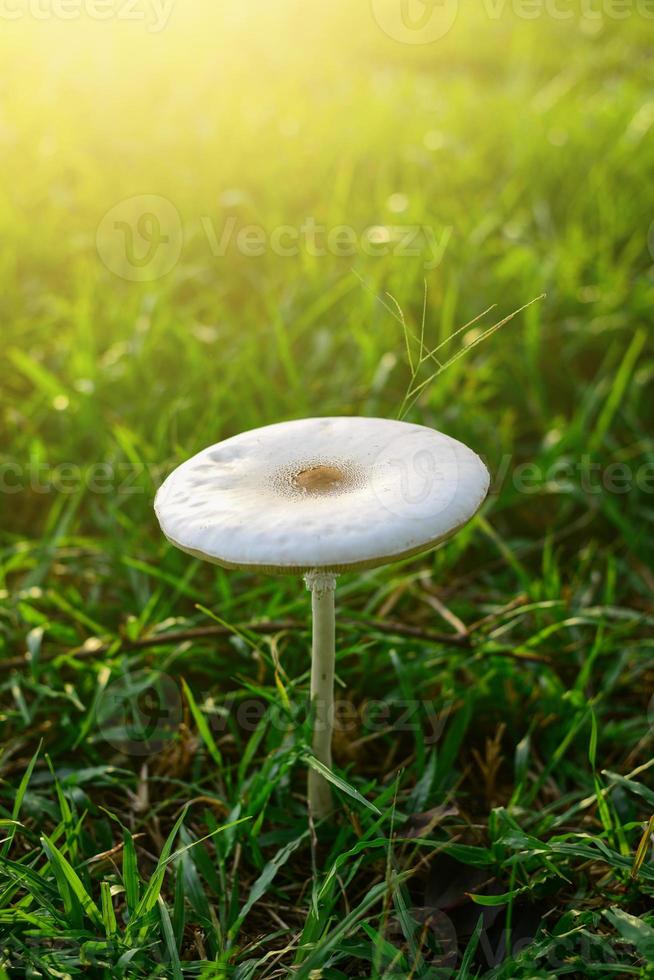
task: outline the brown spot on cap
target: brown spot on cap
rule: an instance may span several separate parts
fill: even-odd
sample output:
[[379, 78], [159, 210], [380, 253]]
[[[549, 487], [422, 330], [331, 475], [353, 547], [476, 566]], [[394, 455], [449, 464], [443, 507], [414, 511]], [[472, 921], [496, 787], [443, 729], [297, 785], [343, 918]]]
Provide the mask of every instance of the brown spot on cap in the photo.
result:
[[309, 494], [324, 494], [331, 493], [339, 489], [346, 481], [346, 473], [339, 467], [321, 464], [303, 469], [294, 475], [291, 481], [295, 487]]

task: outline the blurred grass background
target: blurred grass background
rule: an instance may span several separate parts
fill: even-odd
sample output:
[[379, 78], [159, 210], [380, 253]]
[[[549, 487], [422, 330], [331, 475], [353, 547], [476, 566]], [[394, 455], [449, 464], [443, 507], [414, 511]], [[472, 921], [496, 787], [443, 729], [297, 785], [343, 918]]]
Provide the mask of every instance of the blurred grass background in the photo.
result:
[[[183, 801], [202, 796], [256, 822], [224, 844], [199, 845], [220, 868], [220, 882], [182, 862], [162, 900], [175, 907], [175, 943], [157, 917], [163, 968], [136, 932], [95, 954], [114, 976], [124, 951], [136, 948], [124, 975], [174, 975], [176, 949], [183, 971], [263, 977], [270, 968], [256, 957], [291, 944], [274, 964], [323, 967], [333, 976], [384, 976], [396, 947], [399, 974], [421, 976], [410, 940], [384, 934], [384, 905], [354, 916], [346, 936], [332, 934], [343, 896], [322, 893], [322, 912], [305, 935], [311, 888], [296, 902], [298, 884], [334, 867], [335, 857], [371, 833], [391, 842], [392, 826], [355, 811], [329, 853], [286, 866], [274, 897], [287, 928], [271, 939], [265, 917], [248, 929], [236, 913], [276, 847], [303, 832], [302, 766], [291, 789], [283, 764], [271, 776], [261, 759], [293, 759], [298, 746], [272, 730], [250, 745], [247, 765], [233, 772], [248, 740], [235, 722], [221, 747], [223, 771], [187, 708], [164, 758], [133, 758], [104, 739], [97, 715], [104, 691], [130, 673], [184, 675], [210, 721], [228, 693], [276, 702], [273, 654], [206, 639], [130, 650], [129, 643], [167, 629], [208, 624], [199, 602], [233, 624], [292, 617], [302, 632], [282, 633], [284, 683], [298, 704], [306, 697], [306, 600], [296, 582], [225, 573], [170, 550], [157, 529], [151, 506], [156, 486], [172, 466], [206, 445], [247, 428], [307, 414], [395, 415], [410, 377], [396, 302], [416, 333], [424, 315], [426, 344], [433, 348], [490, 306], [497, 308], [443, 347], [444, 355], [471, 350], [425, 388], [409, 417], [463, 439], [487, 460], [495, 482], [481, 519], [430, 557], [342, 582], [342, 603], [365, 625], [343, 627], [339, 670], [351, 700], [416, 698], [457, 705], [447, 744], [429, 770], [422, 735], [372, 756], [342, 747], [335, 761], [361, 791], [376, 799], [401, 768], [397, 805], [402, 816], [456, 797], [461, 823], [437, 837], [443, 851], [459, 839], [485, 853], [498, 893], [535, 896], [544, 925], [519, 959], [508, 951], [497, 976], [550, 976], [540, 959], [558, 920], [611, 949], [629, 976], [645, 968], [651, 876], [634, 884], [629, 864], [654, 801], [647, 774], [619, 798], [598, 773], [606, 767], [624, 776], [651, 758], [654, 451], [652, 436], [654, 70], [650, 55], [653, 22], [635, 5], [626, 17], [591, 16], [589, 4], [570, 3], [571, 19], [519, 16], [520, 7], [461, 4], [451, 29], [431, 45], [405, 44], [384, 32], [383, 4], [183, 3], [178, 0], [160, 22], [154, 5], [105, 19], [22, 16], [1, 21], [0, 321], [2, 325], [2, 518], [0, 655], [3, 659], [2, 817], [23, 819], [10, 856], [55, 886], [52, 853], [40, 849], [38, 830], [50, 832], [75, 866], [117, 841], [105, 805], [140, 839], [143, 880]], [[75, 970], [95, 928], [74, 937], [61, 895], [24, 892], [10, 866], [0, 902], [5, 969]], [[115, 258], [127, 239], [112, 223], [149, 212], [153, 194], [179, 259], [159, 278]], [[533, 854], [555, 827], [594, 835], [614, 856], [600, 874], [583, 849], [548, 859], [564, 876], [586, 874], [577, 892], [546, 872]], [[452, 627], [451, 612], [466, 624], [490, 617], [468, 648], [387, 635], [384, 618], [432, 631]], [[312, 254], [308, 220], [329, 231], [346, 225], [357, 239], [354, 254]], [[518, 832], [503, 819], [529, 829], [524, 865], [492, 844]], [[429, 887], [403, 851], [398, 869], [412, 871], [412, 904], [428, 905]], [[547, 295], [477, 347], [478, 332], [543, 293]], [[270, 241], [283, 225], [297, 235], [297, 255], [281, 255]], [[372, 890], [386, 879], [377, 853], [357, 872]], [[258, 256], [237, 245], [236, 231], [254, 225], [264, 244]], [[27, 913], [39, 906], [50, 931], [28, 941]], [[16, 790], [42, 738], [53, 768], [39, 755], [30, 784]], [[211, 807], [183, 832], [200, 837], [212, 830]], [[620, 972], [584, 958], [577, 975]], [[419, 254], [402, 255], [402, 239], [413, 229]], [[350, 881], [344, 908], [366, 904]], [[512, 897], [502, 907], [504, 934], [511, 933]], [[600, 918], [617, 905], [637, 921]], [[236, 229], [222, 255], [215, 248], [226, 227]], [[461, 956], [470, 933], [456, 923]], [[434, 264], [433, 241], [444, 243], [443, 260]], [[517, 598], [526, 611], [504, 613]]]

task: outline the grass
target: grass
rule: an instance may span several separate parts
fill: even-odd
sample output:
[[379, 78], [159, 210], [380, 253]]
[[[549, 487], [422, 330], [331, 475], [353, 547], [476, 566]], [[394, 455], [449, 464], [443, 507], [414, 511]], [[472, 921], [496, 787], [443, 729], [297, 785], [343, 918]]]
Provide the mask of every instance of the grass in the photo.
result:
[[[652, 310], [652, 70], [641, 19], [571, 22], [464, 11], [448, 36], [426, 47], [397, 44], [380, 32], [365, 4], [355, 13], [338, 3], [308, 20], [303, 5], [256, 4], [240, 17], [181, 7], [159, 35], [138, 23], [9, 21], [0, 40], [7, 76], [23, 80], [4, 92], [1, 132], [4, 180], [0, 189], [0, 312], [3, 332], [1, 549], [0, 977], [379, 978], [647, 977], [654, 959], [652, 746], [654, 489]], [[484, 454], [493, 475], [493, 489], [479, 519], [431, 555], [339, 581], [337, 676], [341, 711], [333, 775], [339, 815], [331, 826], [309, 827], [305, 802], [308, 732], [308, 598], [299, 581], [221, 571], [170, 548], [156, 527], [151, 500], [161, 478], [190, 453], [237, 431], [286, 418], [328, 414], [398, 415], [442, 429]], [[185, 234], [180, 260], [160, 279], [133, 283], [114, 274], [98, 257], [95, 232], [104, 215], [124, 198], [162, 194], [178, 210]], [[354, 255], [320, 254], [304, 225], [310, 217], [327, 229], [346, 224], [357, 237]], [[229, 219], [264, 229], [263, 254], [217, 245]], [[283, 224], [298, 229], [298, 254], [280, 255], [268, 237]], [[419, 255], [388, 247], [408, 228], [422, 227]], [[547, 295], [479, 344], [482, 331], [541, 294]], [[440, 346], [441, 374], [431, 360], [419, 363], [415, 352]], [[424, 228], [446, 247], [436, 266]], [[369, 226], [379, 249], [362, 246]]]

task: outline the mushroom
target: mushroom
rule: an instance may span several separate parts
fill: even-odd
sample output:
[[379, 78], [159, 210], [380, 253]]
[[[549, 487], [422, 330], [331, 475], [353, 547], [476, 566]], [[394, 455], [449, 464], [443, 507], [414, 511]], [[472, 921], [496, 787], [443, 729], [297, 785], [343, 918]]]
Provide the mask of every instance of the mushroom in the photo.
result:
[[[313, 753], [318, 761], [330, 769], [333, 720], [333, 690], [335, 659], [335, 586], [338, 573], [370, 568], [425, 552], [464, 525], [477, 511], [488, 492], [489, 474], [479, 457], [462, 443], [435, 430], [417, 424], [367, 417], [329, 417], [294, 420], [247, 431], [207, 448], [180, 465], [163, 483], [155, 499], [155, 510], [163, 532], [174, 545], [195, 556], [223, 566], [275, 574], [302, 574], [312, 597], [312, 637], [311, 694], [313, 714]], [[309, 767], [308, 795], [310, 810], [316, 820], [328, 816], [332, 808], [331, 789], [323, 774]]]

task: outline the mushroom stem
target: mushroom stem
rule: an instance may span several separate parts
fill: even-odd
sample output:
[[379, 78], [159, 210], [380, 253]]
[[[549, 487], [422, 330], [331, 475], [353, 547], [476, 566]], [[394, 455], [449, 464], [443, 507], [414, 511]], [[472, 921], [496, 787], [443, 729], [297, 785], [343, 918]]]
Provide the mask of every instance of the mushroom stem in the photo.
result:
[[[335, 657], [335, 606], [334, 599], [336, 576], [332, 573], [315, 570], [305, 575], [305, 582], [312, 595], [312, 643], [311, 698], [313, 713], [313, 751], [316, 758], [328, 768], [332, 765], [331, 749], [333, 725], [333, 700]], [[311, 815], [318, 820], [330, 815], [333, 809], [331, 788], [327, 780], [311, 767], [308, 774], [308, 798]]]

